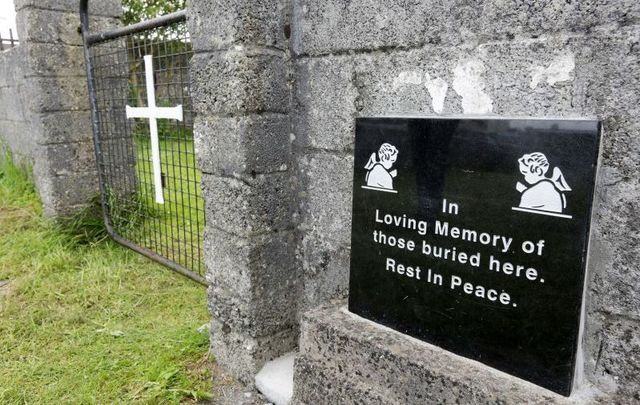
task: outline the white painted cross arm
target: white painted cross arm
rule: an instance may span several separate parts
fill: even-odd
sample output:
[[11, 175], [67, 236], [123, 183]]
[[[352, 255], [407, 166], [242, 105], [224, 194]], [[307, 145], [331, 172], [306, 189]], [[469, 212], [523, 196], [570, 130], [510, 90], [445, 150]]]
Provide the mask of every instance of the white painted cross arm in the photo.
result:
[[164, 119], [172, 119], [182, 121], [183, 119], [183, 109], [181, 104], [175, 107], [133, 107], [126, 105], [126, 114], [127, 118]]

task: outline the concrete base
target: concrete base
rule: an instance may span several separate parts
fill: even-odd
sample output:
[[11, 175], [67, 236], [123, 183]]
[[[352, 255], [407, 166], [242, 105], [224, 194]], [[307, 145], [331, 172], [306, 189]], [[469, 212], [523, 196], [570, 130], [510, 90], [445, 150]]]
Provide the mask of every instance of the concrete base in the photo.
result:
[[302, 404], [337, 403], [344, 404], [359, 403], [374, 404], [437, 403], [490, 403], [513, 404], [528, 403], [581, 404], [599, 401], [594, 392], [584, 388], [569, 399], [474, 361], [459, 356], [349, 313], [342, 302], [340, 305], [318, 309], [306, 314], [303, 319], [300, 342], [300, 353], [295, 362], [293, 403]]

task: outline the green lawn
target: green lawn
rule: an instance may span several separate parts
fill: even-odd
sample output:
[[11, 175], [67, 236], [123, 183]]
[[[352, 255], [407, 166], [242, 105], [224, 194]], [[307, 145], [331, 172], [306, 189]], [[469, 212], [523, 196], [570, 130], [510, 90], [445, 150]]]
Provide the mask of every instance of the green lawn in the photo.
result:
[[203, 276], [202, 253], [202, 236], [205, 222], [203, 204], [200, 188], [201, 174], [196, 168], [192, 135], [179, 136], [175, 134], [160, 139], [161, 162], [164, 179], [163, 193], [165, 204], [155, 203], [151, 149], [149, 137], [143, 134], [135, 137], [136, 159], [135, 173], [137, 181], [135, 193], [120, 195], [114, 192], [111, 198], [111, 216], [115, 232], [127, 239], [139, 245], [150, 249], [198, 274]]
[[42, 218], [40, 203], [28, 178], [0, 155], [0, 403], [175, 403], [207, 398], [212, 391], [207, 333], [197, 329], [209, 320], [204, 287], [180, 276], [108, 240], [100, 223], [90, 211], [65, 225], [55, 225]]

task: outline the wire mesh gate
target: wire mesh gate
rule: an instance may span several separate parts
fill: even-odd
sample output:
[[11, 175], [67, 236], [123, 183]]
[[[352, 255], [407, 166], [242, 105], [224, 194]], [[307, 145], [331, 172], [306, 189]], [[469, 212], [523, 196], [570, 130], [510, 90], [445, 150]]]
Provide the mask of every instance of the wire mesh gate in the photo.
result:
[[189, 85], [189, 61], [193, 53], [186, 25], [186, 15], [183, 11], [108, 32], [90, 33], [89, 28], [88, 0], [82, 0], [80, 9], [91, 107], [94, 140], [104, 218], [108, 232], [114, 240], [203, 284], [202, 236], [204, 225], [204, 212], [200, 186], [201, 174], [196, 166], [193, 139], [193, 114]]

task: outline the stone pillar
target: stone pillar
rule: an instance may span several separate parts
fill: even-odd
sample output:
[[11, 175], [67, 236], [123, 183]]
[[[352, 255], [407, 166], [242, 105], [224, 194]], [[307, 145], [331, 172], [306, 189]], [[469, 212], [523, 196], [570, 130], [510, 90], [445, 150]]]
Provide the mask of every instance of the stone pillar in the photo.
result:
[[192, 96], [196, 115], [194, 133], [199, 167], [203, 171], [202, 184], [206, 206], [205, 259], [209, 289], [209, 305], [212, 315], [211, 344], [218, 363], [244, 382], [249, 384], [264, 362], [293, 349], [297, 339], [296, 305], [298, 294], [298, 273], [295, 261], [295, 210], [291, 163], [290, 104], [288, 33], [288, 4], [283, 0], [231, 0], [223, 2], [192, 0], [189, 8], [189, 26], [195, 52], [191, 67]]
[[[83, 56], [82, 39], [79, 33], [79, 6], [76, 0], [15, 0], [19, 37], [23, 48], [25, 64], [24, 68], [26, 112], [31, 130], [23, 135], [26, 143], [33, 145], [29, 158], [32, 162], [37, 189], [42, 200], [45, 215], [53, 217], [67, 216], [82, 208], [98, 191], [98, 187], [90, 118], [90, 111]], [[92, 22], [94, 29], [103, 29], [117, 26], [122, 10], [120, 0], [92, 1], [89, 7], [93, 16]]]

